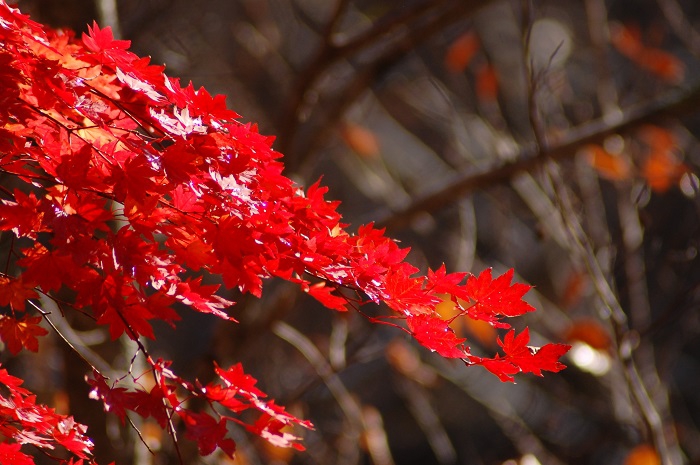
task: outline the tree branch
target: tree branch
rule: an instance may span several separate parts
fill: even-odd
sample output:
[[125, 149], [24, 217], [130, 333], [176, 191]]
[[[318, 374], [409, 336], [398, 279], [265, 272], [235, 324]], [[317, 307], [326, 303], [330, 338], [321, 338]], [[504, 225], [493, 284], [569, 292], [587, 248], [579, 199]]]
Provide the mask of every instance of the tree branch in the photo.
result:
[[700, 102], [700, 84], [670, 92], [649, 102], [633, 106], [617, 114], [612, 114], [570, 130], [561, 138], [548, 141], [545, 146], [539, 148], [533, 144], [523, 147], [516, 161], [497, 165], [476, 173], [461, 173], [445, 183], [445, 187], [422, 198], [416, 199], [411, 205], [400, 211], [392, 213], [374, 213], [376, 225], [390, 229], [399, 229], [404, 227], [419, 214], [425, 212], [434, 212], [450, 204], [473, 191], [507, 181], [517, 174], [540, 166], [548, 160], [560, 160], [573, 157], [579, 150], [589, 144], [600, 144], [610, 135], [628, 132], [645, 123], [657, 122], [666, 118], [677, 118], [696, 111]]

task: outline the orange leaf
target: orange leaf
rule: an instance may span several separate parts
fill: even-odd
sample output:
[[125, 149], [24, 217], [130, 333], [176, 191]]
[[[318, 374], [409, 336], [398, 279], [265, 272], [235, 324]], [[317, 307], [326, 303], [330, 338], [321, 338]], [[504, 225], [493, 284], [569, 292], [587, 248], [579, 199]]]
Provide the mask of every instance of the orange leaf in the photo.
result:
[[387, 346], [385, 350], [386, 359], [393, 368], [406, 377], [412, 379], [425, 386], [433, 386], [437, 381], [436, 373], [422, 362], [415, 348], [409, 345], [404, 341], [398, 338], [391, 341]]
[[608, 332], [598, 321], [590, 319], [583, 319], [573, 323], [566, 333], [564, 338], [569, 342], [577, 341], [582, 342], [597, 350], [606, 351], [611, 347], [612, 342]]
[[370, 130], [365, 127], [352, 123], [345, 123], [341, 129], [341, 135], [347, 145], [355, 152], [359, 155], [370, 158], [378, 156], [380, 152], [380, 146], [376, 135]]
[[[440, 296], [445, 299], [435, 306], [435, 310], [440, 317], [444, 320], [449, 321], [450, 328], [453, 329], [458, 336], [463, 337], [468, 333], [479, 341], [484, 346], [494, 346], [497, 336], [497, 330], [488, 322], [471, 318], [467, 316], [454, 318], [460, 313], [460, 309], [450, 300], [448, 295]], [[460, 304], [465, 307], [469, 307], [470, 303], [460, 300]]]
[[445, 58], [445, 65], [450, 72], [457, 73], [463, 71], [469, 64], [480, 47], [479, 39], [473, 31], [468, 31], [460, 36], [452, 42], [447, 51]]
[[661, 461], [655, 449], [649, 445], [645, 444], [641, 444], [632, 449], [625, 459], [624, 465], [660, 465]]
[[608, 152], [602, 147], [598, 145], [590, 145], [587, 149], [589, 163], [598, 173], [603, 178], [614, 181], [629, 179], [631, 171], [631, 166], [627, 159], [621, 155], [615, 155]]
[[452, 302], [447, 294], [439, 295], [443, 300], [435, 306], [435, 310], [437, 313], [443, 320], [450, 321], [449, 325], [458, 335], [462, 336], [463, 329], [460, 323], [461, 318], [454, 318], [459, 314], [459, 310], [453, 301]]
[[641, 54], [645, 48], [641, 40], [641, 32], [637, 26], [618, 24], [611, 27], [611, 41], [614, 47], [621, 53], [631, 59], [633, 59]]
[[675, 134], [667, 128], [653, 125], [644, 125], [639, 132], [639, 137], [653, 150], [670, 150], [677, 146], [677, 142]]
[[476, 91], [478, 98], [484, 101], [491, 102], [496, 100], [498, 96], [499, 85], [497, 73], [495, 69], [492, 65], [487, 63], [478, 68], [476, 75]]
[[568, 309], [576, 305], [580, 300], [589, 283], [588, 276], [587, 274], [580, 271], [574, 270], [567, 279], [561, 298], [561, 304], [563, 308]]
[[670, 130], [656, 126], [648, 125], [643, 128], [640, 133], [640, 138], [649, 146], [650, 150], [649, 154], [642, 167], [642, 175], [654, 192], [664, 192], [678, 182], [683, 174], [687, 171], [687, 167], [681, 162], [676, 154], [677, 144], [675, 136]]
[[674, 55], [661, 49], [653, 47], [649, 47], [642, 43], [641, 38], [641, 33], [638, 27], [626, 25], [619, 25], [611, 28], [611, 41], [614, 47], [621, 53], [626, 56], [641, 68], [645, 69], [660, 78], [669, 82], [677, 83], [683, 80], [685, 67], [682, 61]]
[[656, 192], [662, 193], [666, 191], [680, 180], [681, 176], [686, 172], [687, 168], [670, 152], [655, 151], [651, 153], [644, 163], [642, 170], [642, 174], [651, 188]]
[[468, 318], [461, 318], [457, 320], [461, 321], [468, 332], [479, 341], [482, 345], [487, 347], [494, 346], [497, 338], [497, 330], [492, 325], [485, 321]]
[[635, 60], [639, 66], [651, 72], [651, 73], [664, 80], [673, 83], [679, 83], [683, 80], [685, 72], [685, 66], [683, 62], [673, 54], [657, 48], [648, 48]]

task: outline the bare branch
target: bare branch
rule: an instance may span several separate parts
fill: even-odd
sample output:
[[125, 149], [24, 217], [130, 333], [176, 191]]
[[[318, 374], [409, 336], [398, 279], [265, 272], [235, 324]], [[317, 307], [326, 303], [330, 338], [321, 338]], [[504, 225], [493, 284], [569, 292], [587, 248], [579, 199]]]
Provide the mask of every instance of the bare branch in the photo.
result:
[[516, 174], [525, 171], [529, 171], [541, 166], [548, 160], [560, 160], [573, 157], [581, 149], [589, 144], [599, 144], [610, 135], [629, 132], [643, 124], [655, 122], [668, 118], [677, 118], [695, 111], [700, 101], [700, 86], [692, 87], [674, 91], [653, 101], [631, 107], [623, 111], [615, 122], [610, 116], [602, 118], [572, 129], [559, 139], [550, 141], [542, 150], [541, 156], [537, 156], [537, 147], [533, 145], [523, 147], [516, 161], [500, 164], [476, 173], [463, 173], [456, 175], [454, 179], [445, 182], [445, 187], [414, 202], [402, 211], [391, 213], [376, 213], [372, 215], [378, 225], [392, 229], [398, 229], [406, 226], [417, 215], [424, 212], [434, 212], [452, 203], [461, 197], [473, 191], [509, 181]]

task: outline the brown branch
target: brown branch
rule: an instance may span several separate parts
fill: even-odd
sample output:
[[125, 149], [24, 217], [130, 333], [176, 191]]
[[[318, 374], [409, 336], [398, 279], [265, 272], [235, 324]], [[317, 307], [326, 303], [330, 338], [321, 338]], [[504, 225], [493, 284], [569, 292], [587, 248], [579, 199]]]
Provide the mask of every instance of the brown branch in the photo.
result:
[[589, 144], [600, 144], [610, 135], [629, 132], [643, 124], [657, 122], [667, 118], [676, 118], [693, 113], [700, 103], [700, 85], [671, 92], [653, 101], [633, 106], [621, 112], [621, 116], [612, 123], [610, 115], [572, 129], [560, 138], [551, 140], [543, 147], [539, 148], [532, 144], [523, 147], [516, 161], [497, 165], [476, 173], [462, 173], [455, 175], [454, 179], [445, 183], [445, 187], [422, 198], [417, 199], [409, 206], [399, 212], [374, 214], [376, 225], [392, 229], [399, 229], [406, 226], [413, 218], [424, 212], [434, 212], [441, 209], [473, 191], [508, 181], [517, 174], [535, 169], [548, 160], [560, 160], [573, 157], [579, 150]]

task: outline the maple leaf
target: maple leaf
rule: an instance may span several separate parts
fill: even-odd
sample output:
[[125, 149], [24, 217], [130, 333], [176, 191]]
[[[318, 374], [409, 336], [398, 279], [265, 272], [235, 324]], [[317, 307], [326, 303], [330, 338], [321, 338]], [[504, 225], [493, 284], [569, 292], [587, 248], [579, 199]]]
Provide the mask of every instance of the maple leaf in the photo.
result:
[[543, 376], [542, 371], [558, 372], [567, 367], [557, 360], [572, 347], [564, 344], [548, 344], [540, 348], [535, 348], [528, 346], [530, 338], [529, 329], [525, 328], [517, 337], [515, 331], [511, 329], [502, 340], [498, 338], [498, 343], [503, 349], [505, 356], [498, 356], [492, 359], [480, 359], [474, 356], [471, 361], [482, 365], [497, 376], [503, 381], [515, 382], [512, 375], [519, 373], [532, 373], [538, 376]]
[[74, 418], [69, 416], [59, 421], [53, 431], [53, 437], [55, 441], [73, 454], [81, 458], [86, 458], [90, 454], [90, 450], [92, 443], [83, 436], [87, 429], [85, 426], [75, 422]]
[[257, 380], [252, 376], [245, 373], [241, 364], [239, 363], [236, 364], [227, 369], [223, 369], [215, 363], [215, 370], [217, 374], [225, 383], [229, 388], [233, 389], [237, 392], [242, 392], [248, 396], [265, 397], [264, 393], [255, 387]]
[[407, 324], [412, 334], [419, 343], [431, 350], [447, 358], [465, 358], [468, 354], [462, 344], [466, 339], [458, 338], [447, 322], [437, 317], [425, 314], [418, 315], [412, 315], [407, 318]]
[[117, 66], [116, 71], [116, 75], [117, 79], [136, 92], [141, 92], [155, 102], [162, 102], [166, 100], [164, 96], [158, 92], [152, 84], [146, 81], [141, 79], [133, 73], [129, 72], [125, 72]]
[[45, 292], [58, 290], [74, 269], [75, 265], [71, 257], [59, 250], [50, 250], [40, 243], [36, 242], [33, 247], [23, 250], [24, 256], [22, 259], [18, 260], [18, 264], [27, 268], [22, 277], [25, 283], [36, 283]]
[[27, 396], [31, 394], [30, 391], [20, 387], [23, 383], [22, 379], [15, 377], [9, 374], [6, 369], [2, 368], [0, 370], [0, 383], [4, 384], [8, 388], [10, 392], [14, 393], [20, 396]]
[[288, 432], [281, 431], [287, 424], [278, 420], [267, 414], [263, 414], [254, 425], [247, 425], [246, 429], [266, 440], [272, 445], [278, 447], [287, 448], [291, 447], [300, 451], [306, 450], [303, 446], [297, 442], [300, 438]]
[[20, 451], [21, 444], [14, 443], [0, 442], [0, 464], [7, 465], [34, 465], [35, 463], [31, 457], [21, 452]]
[[202, 276], [192, 280], [188, 280], [177, 284], [168, 291], [168, 295], [172, 295], [185, 304], [202, 313], [210, 313], [223, 319], [232, 321], [236, 321], [222, 310], [234, 304], [232, 302], [214, 294], [220, 286], [215, 284], [211, 285], [202, 285]]
[[172, 113], [172, 118], [169, 113], [164, 110], [156, 111], [150, 108], [151, 117], [166, 131], [171, 134], [180, 136], [184, 139], [191, 134], [207, 134], [207, 127], [202, 122], [200, 117], [191, 118], [188, 107], [180, 111], [176, 107]]
[[[346, 231], [335, 202], [323, 198], [328, 189], [315, 183], [305, 192], [282, 173], [281, 154], [272, 149], [273, 138], [259, 133], [256, 126], [233, 121], [240, 116], [226, 108], [224, 98], [164, 76], [163, 69], [128, 51], [129, 41], [115, 40], [111, 29], [92, 24], [80, 40], [36, 27], [0, 0], [0, 145], [2, 169], [26, 184], [25, 192], [4, 190], [9, 199], [0, 204], [0, 228], [22, 239], [19, 246], [0, 282], [0, 303], [19, 313], [38, 287], [50, 297], [59, 290], [66, 309], [75, 308], [109, 327], [110, 337], [154, 337], [151, 319], [173, 324], [179, 317], [172, 305], [178, 301], [197, 311], [232, 320], [223, 309], [233, 303], [216, 294], [220, 286], [201, 283], [216, 274], [227, 285], [260, 297], [263, 279], [278, 276], [295, 283], [329, 308], [344, 312], [349, 302], [340, 294], [342, 286], [357, 295], [357, 307], [371, 301], [384, 302], [399, 314], [419, 343], [443, 356], [481, 364], [503, 377], [520, 372], [557, 371], [563, 367], [557, 360], [567, 346], [547, 345], [537, 351], [526, 346], [529, 336], [508, 334], [500, 344], [505, 354], [489, 360], [472, 357], [463, 342], [435, 312], [441, 294], [448, 294], [451, 302], [469, 301], [474, 305], [456, 311], [497, 324], [500, 316], [516, 316], [532, 309], [520, 299], [530, 286], [511, 284], [512, 270], [493, 280], [489, 270], [462, 283], [466, 273], [446, 273], [444, 266], [424, 277], [404, 259], [409, 252], [372, 225], [361, 226], [355, 235]], [[203, 456], [219, 448], [232, 457], [236, 444], [227, 437], [228, 422], [239, 423], [274, 445], [304, 449], [285, 428], [292, 425], [311, 427], [268, 399], [239, 363], [227, 369], [214, 365], [220, 381], [205, 386], [182, 379], [163, 362], [141, 354], [160, 379], [153, 389], [112, 386], [97, 372], [89, 382], [92, 396], [124, 423], [129, 411], [167, 426], [169, 414], [177, 413]], [[60, 445], [82, 459], [91, 447], [80, 424], [35, 403], [35, 397], [2, 369], [0, 379], [12, 398], [0, 400], [0, 425], [6, 417], [13, 425], [0, 431], [5, 438], [47, 449]], [[24, 347], [36, 351], [40, 317], [0, 318], [0, 335], [12, 353]], [[237, 418], [192, 412], [178, 396], [182, 391], [185, 397], [236, 413], [255, 409], [260, 415], [253, 426]], [[22, 461], [21, 452], [3, 447], [2, 451]], [[114, 231], [115, 219], [129, 224]], [[377, 152], [369, 143], [365, 153]]]
[[447, 273], [444, 263], [441, 267], [434, 271], [430, 269], [428, 271], [426, 288], [437, 294], [448, 294], [466, 300], [469, 298], [468, 290], [459, 284], [470, 274], [465, 272], [453, 273]]
[[515, 317], [535, 310], [531, 305], [521, 299], [532, 287], [518, 282], [511, 285], [514, 270], [510, 269], [496, 279], [492, 279], [491, 268], [485, 270], [477, 277], [473, 275], [469, 277], [466, 286], [467, 296], [475, 303], [466, 309], [466, 314], [472, 318], [486, 321], [497, 327], [509, 328], [509, 325], [498, 321], [500, 316]]
[[9, 305], [14, 311], [24, 311], [26, 301], [38, 297], [37, 293], [32, 287], [28, 287], [23, 281], [23, 277], [21, 276], [17, 279], [12, 279], [0, 276], [0, 306], [5, 306]]
[[121, 64], [130, 63], [135, 57], [133, 54], [127, 51], [131, 43], [129, 40], [115, 40], [110, 26], [100, 29], [96, 21], [92, 26], [88, 26], [88, 34], [84, 33], [82, 37], [83, 43], [88, 50], [99, 54], [114, 63]]
[[19, 319], [4, 315], [0, 317], [0, 337], [14, 356], [24, 348], [33, 352], [38, 352], [38, 337], [49, 334], [47, 330], [39, 325], [43, 317], [33, 317], [25, 316]]
[[92, 378], [86, 377], [86, 382], [93, 387], [89, 395], [90, 399], [102, 401], [105, 412], [112, 412], [118, 417], [123, 425], [125, 422], [127, 411], [135, 409], [135, 399], [133, 393], [128, 392], [127, 389], [120, 387], [110, 387], [106, 382], [106, 378], [94, 370]]
[[0, 230], [12, 230], [18, 238], [25, 236], [31, 239], [36, 239], [38, 233], [43, 232], [48, 230], [43, 222], [44, 216], [44, 208], [40, 200], [38, 200], [33, 192], [27, 194], [15, 189], [14, 194], [15, 202], [4, 200], [0, 201]]
[[221, 418], [218, 422], [212, 416], [204, 412], [198, 413], [180, 411], [179, 413], [186, 426], [185, 438], [186, 437], [197, 442], [198, 448], [200, 455], [205, 456], [211, 454], [218, 447], [222, 449], [228, 456], [232, 458], [235, 452], [235, 443], [233, 440], [226, 438], [227, 431], [226, 418]]
[[167, 398], [161, 385], [156, 385], [148, 392], [138, 390], [133, 392], [131, 397], [133, 400], [133, 411], [144, 418], [153, 417], [162, 428], [166, 427], [169, 417], [166, 408]]
[[109, 325], [110, 339], [115, 340], [125, 333], [133, 340], [137, 340], [141, 335], [151, 339], [155, 339], [152, 326], [146, 321], [153, 318], [153, 316], [144, 305], [129, 304], [116, 307], [111, 305], [106, 309], [102, 313], [98, 319], [97, 324]]
[[328, 287], [326, 282], [321, 282], [310, 286], [307, 292], [313, 297], [325, 306], [330, 309], [341, 311], [343, 312], [347, 311], [346, 305], [349, 303], [344, 297], [331, 294], [335, 290], [331, 287]]

